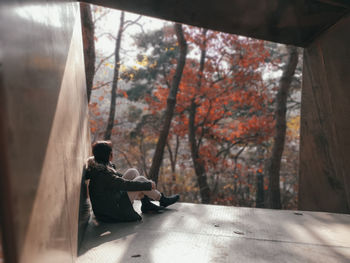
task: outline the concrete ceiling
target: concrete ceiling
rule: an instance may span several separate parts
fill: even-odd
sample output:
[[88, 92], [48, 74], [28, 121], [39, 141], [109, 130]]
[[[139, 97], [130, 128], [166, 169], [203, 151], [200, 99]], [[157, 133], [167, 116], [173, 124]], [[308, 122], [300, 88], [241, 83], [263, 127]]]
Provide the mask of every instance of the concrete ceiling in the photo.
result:
[[214, 0], [216, 1], [208, 0], [87, 0], [85, 1], [94, 4], [123, 10], [163, 19], [235, 34], [282, 43], [305, 47], [310, 43], [319, 35], [334, 24], [342, 17], [350, 13], [350, 0]]

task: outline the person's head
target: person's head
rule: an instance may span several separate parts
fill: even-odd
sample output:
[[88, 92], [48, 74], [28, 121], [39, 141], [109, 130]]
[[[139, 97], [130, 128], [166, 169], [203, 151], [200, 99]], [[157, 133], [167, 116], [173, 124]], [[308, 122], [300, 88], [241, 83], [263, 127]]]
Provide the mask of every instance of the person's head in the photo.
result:
[[111, 141], [96, 141], [92, 146], [92, 150], [94, 157], [95, 161], [99, 163], [107, 163], [110, 161], [112, 154], [112, 145]]

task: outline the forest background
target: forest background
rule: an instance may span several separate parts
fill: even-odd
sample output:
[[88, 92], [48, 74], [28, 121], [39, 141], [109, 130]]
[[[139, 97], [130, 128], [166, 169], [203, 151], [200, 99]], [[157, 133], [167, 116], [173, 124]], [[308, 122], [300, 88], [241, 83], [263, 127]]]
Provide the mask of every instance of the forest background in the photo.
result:
[[89, 100], [91, 140], [109, 139], [113, 142], [114, 160], [117, 167], [121, 172], [131, 167], [137, 168], [143, 175], [156, 181], [159, 189], [167, 194], [180, 193], [182, 202], [204, 203], [225, 205], [297, 209], [299, 134], [302, 60], [301, 51], [294, 47], [159, 20], [128, 13], [85, 4], [81, 4], [87, 86]]

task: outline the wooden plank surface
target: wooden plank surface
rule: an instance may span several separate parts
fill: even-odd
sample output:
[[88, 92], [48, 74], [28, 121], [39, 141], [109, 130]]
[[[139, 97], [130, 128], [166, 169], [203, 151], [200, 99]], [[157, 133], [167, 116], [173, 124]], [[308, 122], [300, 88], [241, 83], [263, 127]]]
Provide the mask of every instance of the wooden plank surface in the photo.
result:
[[350, 22], [350, 16], [347, 16], [321, 36], [304, 51], [303, 80], [301, 115], [299, 194], [299, 209], [304, 210], [325, 211], [343, 213], [350, 213], [350, 124], [349, 120], [350, 112], [350, 72], [349, 68], [350, 60], [350, 36], [349, 32]]
[[[160, 214], [143, 215], [143, 221], [133, 223], [99, 224], [95, 221], [91, 221], [80, 251], [80, 255], [77, 260], [78, 263], [100, 262], [197, 262], [337, 262], [350, 262], [350, 215], [323, 213], [317, 212], [283, 211], [263, 209], [243, 208], [179, 203]], [[141, 203], [137, 202], [135, 206], [138, 211]]]

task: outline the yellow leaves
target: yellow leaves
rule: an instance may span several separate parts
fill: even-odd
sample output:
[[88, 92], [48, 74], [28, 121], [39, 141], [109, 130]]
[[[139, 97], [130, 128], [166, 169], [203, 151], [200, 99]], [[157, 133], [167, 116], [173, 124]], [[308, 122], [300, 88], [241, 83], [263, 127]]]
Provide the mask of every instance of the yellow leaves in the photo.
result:
[[156, 61], [149, 66], [151, 68], [155, 68], [157, 65], [157, 61]]
[[[171, 48], [165, 48], [165, 51], [171, 50], [169, 51], [172, 51], [176, 49], [173, 47], [169, 47]], [[178, 43], [175, 44], [178, 45]]]
[[292, 137], [296, 138], [299, 137], [300, 123], [300, 115], [296, 115], [298, 116], [291, 117], [287, 122], [287, 127], [288, 129], [287, 134]]
[[[155, 143], [153, 144], [157, 143], [158, 138], [155, 136], [147, 136], [145, 137], [144, 138], [144, 142], [147, 143]], [[152, 159], [149, 160], [152, 161]]]
[[121, 71], [119, 72], [124, 72], [128, 69], [127, 68], [125, 65], [121, 65], [119, 70]]
[[105, 63], [104, 64], [104, 65], [112, 69], [114, 69], [114, 65], [108, 62], [107, 62]]
[[138, 65], [145, 67], [147, 66], [149, 62], [148, 61], [148, 57], [144, 55], [143, 56], [143, 57], [141, 61], [139, 59], [137, 62]]
[[234, 190], [234, 186], [231, 184], [226, 184], [223, 188], [225, 191], [227, 189]]

